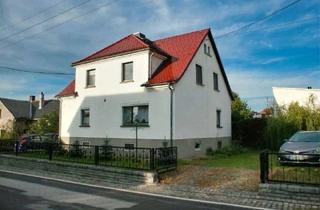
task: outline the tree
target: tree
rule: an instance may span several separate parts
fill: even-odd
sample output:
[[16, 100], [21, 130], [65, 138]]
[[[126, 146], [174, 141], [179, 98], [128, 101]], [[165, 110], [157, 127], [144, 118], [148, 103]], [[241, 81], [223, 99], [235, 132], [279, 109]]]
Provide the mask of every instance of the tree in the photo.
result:
[[241, 120], [250, 119], [251, 119], [253, 115], [251, 110], [246, 101], [241, 100], [238, 94], [234, 92], [233, 91], [233, 96], [234, 100], [232, 102], [232, 107], [231, 105], [232, 111], [232, 122], [237, 122]]
[[53, 112], [44, 116], [39, 120], [35, 122], [30, 125], [30, 130], [32, 133], [42, 135], [46, 133], [58, 133], [59, 125], [59, 115], [57, 112]]
[[319, 130], [320, 128], [320, 107], [315, 101], [315, 96], [311, 95], [309, 99], [309, 102], [304, 106], [298, 104], [300, 103], [296, 102], [291, 103], [288, 107], [281, 107], [280, 109], [280, 113], [279, 117], [283, 118], [288, 122], [295, 124], [296, 127], [300, 130]]

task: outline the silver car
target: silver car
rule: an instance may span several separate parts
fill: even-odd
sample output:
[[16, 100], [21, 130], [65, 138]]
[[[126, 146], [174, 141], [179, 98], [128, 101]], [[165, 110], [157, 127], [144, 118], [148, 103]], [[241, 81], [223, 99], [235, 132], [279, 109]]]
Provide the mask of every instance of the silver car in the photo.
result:
[[300, 131], [296, 133], [280, 147], [279, 153], [279, 159], [280, 163], [299, 164], [303, 163], [310, 164], [320, 164], [320, 131]]

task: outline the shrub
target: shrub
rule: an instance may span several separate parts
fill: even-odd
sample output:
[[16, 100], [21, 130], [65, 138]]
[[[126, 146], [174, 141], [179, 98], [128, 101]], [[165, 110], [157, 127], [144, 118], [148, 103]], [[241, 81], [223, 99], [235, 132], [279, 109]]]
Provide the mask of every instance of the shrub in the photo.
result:
[[273, 150], [278, 151], [279, 147], [285, 142], [282, 140], [290, 138], [294, 133], [298, 131], [298, 127], [293, 123], [287, 121], [281, 117], [277, 118], [268, 118], [267, 121], [266, 126], [264, 129], [264, 135], [263, 137], [264, 141], [262, 145], [262, 146], [271, 150]]
[[261, 148], [263, 145], [265, 140], [264, 139], [264, 130], [266, 126], [267, 122], [266, 119], [245, 119], [247, 120], [242, 120], [238, 122], [233, 123], [232, 128], [232, 130], [233, 140], [236, 141], [240, 144], [245, 147], [254, 148]]

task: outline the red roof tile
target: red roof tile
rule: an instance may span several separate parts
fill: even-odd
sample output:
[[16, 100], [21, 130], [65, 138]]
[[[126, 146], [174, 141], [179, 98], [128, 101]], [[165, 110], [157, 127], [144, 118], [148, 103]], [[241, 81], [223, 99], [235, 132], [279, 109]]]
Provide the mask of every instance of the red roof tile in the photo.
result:
[[60, 93], [56, 95], [56, 97], [60, 97], [74, 95], [75, 93], [75, 80], [74, 80], [70, 82]]
[[88, 62], [96, 59], [114, 55], [123, 53], [131, 51], [140, 50], [140, 49], [149, 48], [148, 44], [147, 44], [137, 37], [135, 35], [131, 34], [132, 35], [127, 36], [120, 40], [102, 49], [97, 52], [93, 53], [93, 54], [73, 63], [72, 64], [72, 65], [76, 65], [84, 62]]
[[149, 85], [161, 83], [172, 82], [179, 80], [181, 78], [198, 49], [203, 40], [208, 33], [210, 29], [205, 29], [203, 30], [197, 31], [185, 34], [179, 35], [158, 40], [154, 41], [155, 45], [162, 49], [173, 57], [170, 62], [167, 63], [163, 68], [156, 72], [148, 82]]
[[[167, 60], [158, 69], [146, 83], [147, 86], [173, 82], [177, 82], [182, 77], [200, 46], [205, 37], [208, 35], [213, 45], [213, 49], [217, 58], [220, 67], [230, 96], [232, 99], [232, 92], [225, 73], [222, 63], [213, 39], [210, 29], [201, 30], [157, 40], [155, 41], [151, 41], [147, 39], [143, 39], [131, 34], [99, 51], [85, 58], [73, 63], [75, 65], [92, 61], [97, 59], [133, 51], [143, 49], [150, 49], [167, 57]], [[61, 96], [70, 94], [74, 94], [74, 80], [57, 96]]]

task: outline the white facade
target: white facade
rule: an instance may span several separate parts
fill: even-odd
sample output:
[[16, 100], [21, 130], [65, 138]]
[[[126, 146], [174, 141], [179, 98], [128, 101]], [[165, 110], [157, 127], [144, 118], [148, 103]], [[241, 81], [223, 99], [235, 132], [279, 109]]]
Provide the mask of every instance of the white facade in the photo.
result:
[[273, 87], [273, 94], [277, 105], [281, 107], [284, 106], [288, 106], [292, 103], [297, 102], [300, 104], [298, 105], [304, 106], [308, 104], [309, 102], [310, 96], [314, 96], [315, 101], [314, 101], [316, 105], [320, 106], [320, 89], [316, 89], [298, 88], [293, 88], [277, 87]]
[[[212, 50], [213, 48], [207, 36], [194, 57], [187, 70], [181, 79], [176, 85], [175, 92], [175, 119], [174, 124], [175, 128], [174, 139], [199, 138], [208, 138], [231, 137], [231, 100], [220, 68], [217, 62], [217, 60]], [[201, 65], [203, 73], [203, 85], [196, 85], [196, 64]], [[222, 128], [217, 128], [216, 123], [216, 110], [221, 110], [221, 122]], [[217, 73], [218, 77], [219, 91], [214, 90], [213, 83], [213, 73]], [[211, 49], [211, 56], [204, 53], [204, 44]]]
[[[86, 141], [91, 139], [102, 140], [106, 138], [110, 139], [112, 145], [122, 146], [126, 143], [133, 143], [135, 139], [135, 127], [122, 127], [122, 107], [134, 105], [149, 105], [149, 126], [138, 128], [139, 146], [148, 146], [161, 147], [164, 141], [169, 141], [171, 132], [170, 123], [170, 114], [171, 93], [168, 85], [162, 85], [150, 87], [140, 86], [148, 81], [150, 74], [155, 71], [162, 61], [162, 57], [147, 49], [141, 51], [113, 57], [75, 66], [76, 70], [76, 77], [75, 90], [78, 96], [61, 97], [60, 130], [60, 136], [67, 144], [78, 138]], [[173, 108], [172, 112], [173, 120], [173, 135], [174, 145], [178, 147], [179, 157], [190, 157], [199, 154], [203, 155], [208, 147], [217, 148], [217, 141], [224, 141], [223, 146], [229, 144], [231, 137], [231, 99], [219, 65], [212, 49], [210, 40], [207, 36], [182, 77], [173, 87]], [[122, 82], [122, 63], [133, 62], [133, 82]], [[90, 111], [90, 127], [80, 127], [81, 111], [87, 107]], [[89, 69], [95, 69], [95, 87], [86, 88], [86, 74]], [[195, 64], [201, 65], [203, 70], [203, 86], [196, 85]], [[213, 89], [213, 72], [218, 73], [219, 91]], [[217, 116], [217, 110], [221, 110], [221, 128], [217, 128], [216, 124]], [[204, 43], [211, 48], [211, 56], [204, 53]], [[195, 148], [195, 143], [201, 143], [200, 148]]]

